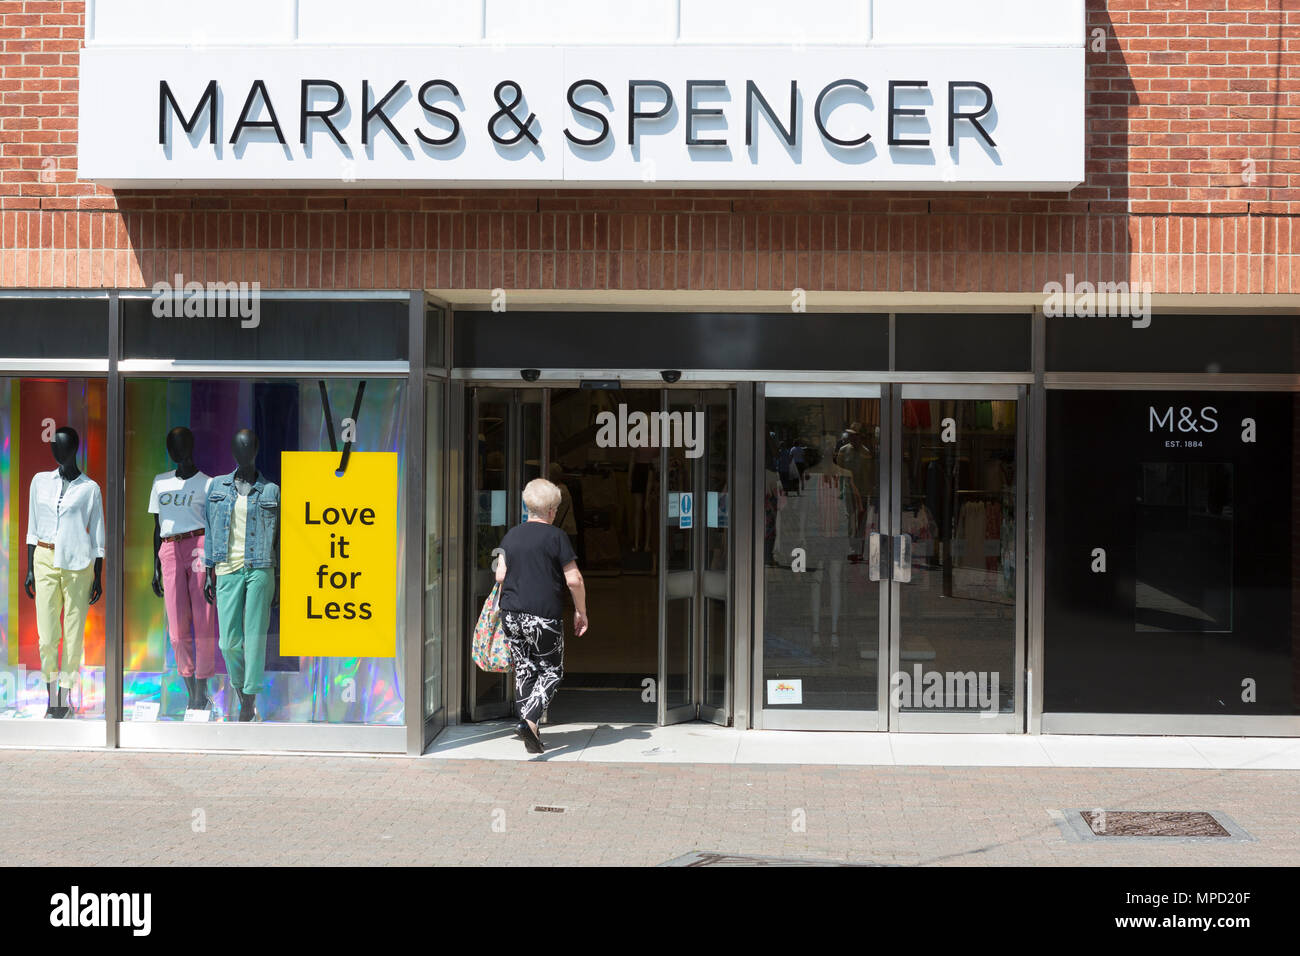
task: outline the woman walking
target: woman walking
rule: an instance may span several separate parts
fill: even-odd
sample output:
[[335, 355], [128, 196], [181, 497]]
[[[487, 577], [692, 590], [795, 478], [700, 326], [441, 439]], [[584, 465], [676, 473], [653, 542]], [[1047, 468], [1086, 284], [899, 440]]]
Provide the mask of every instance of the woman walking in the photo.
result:
[[519, 721], [516, 730], [530, 753], [544, 753], [537, 723], [553, 699], [563, 675], [564, 626], [562, 622], [565, 586], [573, 596], [575, 636], [582, 636], [587, 629], [585, 588], [568, 535], [552, 524], [561, 501], [560, 488], [541, 477], [529, 482], [522, 493], [529, 520], [511, 529], [501, 541], [495, 579], [501, 586], [499, 604], [515, 676]]

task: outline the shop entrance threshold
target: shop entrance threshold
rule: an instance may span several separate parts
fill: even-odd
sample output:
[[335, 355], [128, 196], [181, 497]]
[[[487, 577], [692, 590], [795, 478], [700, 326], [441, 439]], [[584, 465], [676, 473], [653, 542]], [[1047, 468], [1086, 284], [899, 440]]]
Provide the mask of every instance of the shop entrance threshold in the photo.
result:
[[1076, 767], [1300, 770], [1300, 739], [1295, 738], [875, 733], [741, 730], [700, 722], [661, 726], [632, 723], [558, 723], [542, 726], [546, 754], [531, 756], [514, 734], [514, 722], [492, 721], [447, 727], [427, 750], [424, 759], [481, 759], [639, 763], [678, 763], [1008, 767]]

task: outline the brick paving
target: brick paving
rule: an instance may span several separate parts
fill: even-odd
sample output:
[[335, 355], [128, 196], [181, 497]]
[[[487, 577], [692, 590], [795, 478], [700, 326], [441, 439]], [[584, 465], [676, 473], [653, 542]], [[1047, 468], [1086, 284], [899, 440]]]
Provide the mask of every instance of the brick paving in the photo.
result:
[[[695, 850], [902, 865], [1299, 865], [1300, 856], [1300, 771], [1145, 770], [1029, 768], [867, 767], [784, 765], [534, 763], [484, 760], [0, 750], [0, 857], [9, 865], [195, 864], [306, 865], [506, 864], [655, 865]], [[1228, 844], [1075, 843], [1065, 839], [1047, 811], [1068, 808], [1218, 810], [1234, 818], [1256, 841]], [[534, 805], [564, 806], [564, 814], [530, 812]]]

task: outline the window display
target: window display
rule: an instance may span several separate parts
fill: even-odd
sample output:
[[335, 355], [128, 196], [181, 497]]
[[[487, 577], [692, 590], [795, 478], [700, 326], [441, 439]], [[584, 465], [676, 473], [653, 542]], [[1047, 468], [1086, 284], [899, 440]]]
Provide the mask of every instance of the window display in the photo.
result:
[[[332, 459], [331, 472], [351, 454], [393, 452], [403, 457], [405, 383], [395, 380], [242, 380], [131, 380], [126, 383], [126, 539], [124, 720], [247, 721], [401, 724], [405, 718], [401, 682], [403, 650], [395, 627], [384, 657], [300, 656], [282, 653], [280, 549], [282, 454], [323, 452]], [[399, 535], [393, 567], [402, 568], [406, 541]], [[402, 620], [402, 594], [394, 587], [395, 620]], [[336, 419], [335, 408], [351, 408], [351, 417]]]
[[104, 564], [107, 541], [102, 483], [105, 472], [106, 389], [103, 380], [71, 379], [0, 379], [0, 719], [102, 719], [104, 711]]

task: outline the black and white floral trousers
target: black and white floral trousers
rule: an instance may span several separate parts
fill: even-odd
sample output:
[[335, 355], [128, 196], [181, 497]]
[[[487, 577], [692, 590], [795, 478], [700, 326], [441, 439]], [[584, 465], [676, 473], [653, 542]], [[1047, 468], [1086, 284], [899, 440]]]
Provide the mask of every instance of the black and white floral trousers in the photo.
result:
[[543, 713], [549, 706], [563, 677], [563, 655], [564, 629], [561, 621], [518, 611], [502, 611], [502, 620], [509, 647], [515, 677], [516, 701], [520, 719], [539, 722]]

